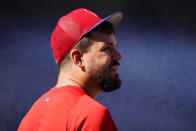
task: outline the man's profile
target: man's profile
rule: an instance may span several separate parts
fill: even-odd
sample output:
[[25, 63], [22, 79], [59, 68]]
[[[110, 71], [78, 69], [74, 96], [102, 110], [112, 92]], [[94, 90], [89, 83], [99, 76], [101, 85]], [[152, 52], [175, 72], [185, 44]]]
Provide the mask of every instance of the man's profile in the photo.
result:
[[107, 92], [115, 90], [121, 86], [121, 82], [117, 70], [122, 57], [116, 48], [117, 44], [114, 34], [114, 28], [120, 21], [122, 17], [122, 12], [117, 12], [103, 19], [99, 18], [95, 13], [90, 11], [91, 10], [81, 8], [73, 11], [61, 18], [60, 19], [51, 36], [51, 45], [54, 57], [59, 66], [58, 71], [58, 79], [56, 85], [36, 101], [21, 122], [18, 131], [33, 131], [37, 130], [42, 131], [110, 131], [116, 131], [117, 129], [107, 108], [95, 101], [96, 96], [102, 91]]

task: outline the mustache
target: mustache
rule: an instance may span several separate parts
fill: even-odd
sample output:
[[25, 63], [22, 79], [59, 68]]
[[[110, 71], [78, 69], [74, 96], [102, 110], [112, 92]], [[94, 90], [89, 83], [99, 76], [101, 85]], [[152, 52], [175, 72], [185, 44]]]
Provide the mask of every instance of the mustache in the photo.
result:
[[113, 61], [110, 65], [110, 67], [117, 65], [120, 66], [120, 63], [117, 61]]

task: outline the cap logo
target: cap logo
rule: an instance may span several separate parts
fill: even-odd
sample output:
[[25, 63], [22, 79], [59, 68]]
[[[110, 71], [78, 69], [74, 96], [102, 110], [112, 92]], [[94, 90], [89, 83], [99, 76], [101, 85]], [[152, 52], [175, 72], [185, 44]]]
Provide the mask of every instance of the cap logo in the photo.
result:
[[73, 19], [68, 17], [63, 17], [59, 22], [59, 26], [63, 29], [65, 33], [73, 39], [77, 39], [78, 37], [81, 33], [82, 32], [83, 32], [79, 24], [78, 25], [75, 21], [71, 20]]

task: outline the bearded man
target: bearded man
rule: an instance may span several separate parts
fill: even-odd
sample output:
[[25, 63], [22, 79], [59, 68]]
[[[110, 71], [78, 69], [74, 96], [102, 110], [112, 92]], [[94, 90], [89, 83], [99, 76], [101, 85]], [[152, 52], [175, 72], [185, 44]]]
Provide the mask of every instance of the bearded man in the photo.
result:
[[59, 21], [51, 36], [51, 46], [53, 50], [53, 55], [59, 67], [57, 84], [51, 89], [37, 100], [23, 119], [18, 129], [20, 131], [73, 131], [116, 131], [117, 129], [107, 108], [102, 105], [95, 100], [96, 97], [101, 91], [108, 92], [118, 89], [121, 84], [117, 70], [122, 57], [116, 48], [117, 44], [114, 33], [114, 28], [120, 21], [122, 17], [122, 12], [117, 12], [103, 19], [102, 19], [96, 14], [87, 9], [80, 8], [82, 9], [77, 9], [62, 17]]

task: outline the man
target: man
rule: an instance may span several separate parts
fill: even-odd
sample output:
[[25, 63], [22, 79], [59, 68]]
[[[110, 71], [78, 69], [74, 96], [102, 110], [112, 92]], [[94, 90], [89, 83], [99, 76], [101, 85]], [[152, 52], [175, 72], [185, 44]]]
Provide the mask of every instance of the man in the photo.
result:
[[116, 131], [117, 129], [108, 110], [105, 107], [94, 100], [101, 91], [109, 92], [118, 89], [121, 84], [117, 71], [119, 65], [118, 61], [122, 59], [122, 57], [116, 49], [117, 43], [115, 39], [113, 27], [120, 22], [123, 13], [117, 12], [103, 19], [99, 18], [96, 14], [86, 9], [77, 9], [66, 15], [61, 18], [52, 34], [51, 41], [51, 45], [54, 57], [59, 66], [58, 80], [56, 86], [50, 90], [35, 102], [22, 121], [18, 129], [20, 131], [72, 131]]

